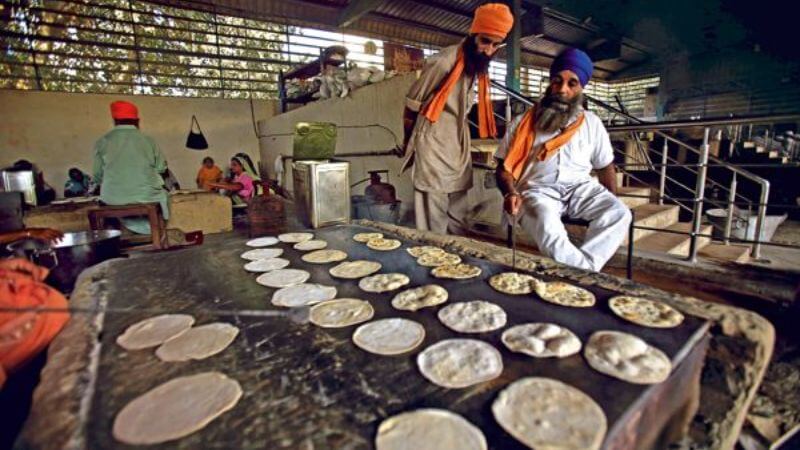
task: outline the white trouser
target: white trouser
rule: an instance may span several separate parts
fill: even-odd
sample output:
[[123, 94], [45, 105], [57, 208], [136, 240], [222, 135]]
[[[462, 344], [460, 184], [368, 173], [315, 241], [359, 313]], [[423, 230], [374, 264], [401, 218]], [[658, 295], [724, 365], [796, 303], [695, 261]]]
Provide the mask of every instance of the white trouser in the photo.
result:
[[[631, 219], [630, 210], [614, 195], [596, 181], [593, 180], [569, 186], [561, 185], [540, 185], [523, 192], [523, 204], [520, 216], [520, 224], [526, 232], [532, 236], [542, 254], [564, 264], [593, 271], [599, 271], [613, 255], [625, 238]], [[561, 219], [563, 215], [573, 219], [582, 219], [590, 222], [583, 244], [579, 248], [570, 242], [566, 229]]]
[[441, 234], [465, 235], [466, 231], [466, 220], [469, 212], [467, 190], [448, 193], [437, 193], [420, 191], [415, 189], [414, 202], [416, 227], [420, 230], [431, 231]]

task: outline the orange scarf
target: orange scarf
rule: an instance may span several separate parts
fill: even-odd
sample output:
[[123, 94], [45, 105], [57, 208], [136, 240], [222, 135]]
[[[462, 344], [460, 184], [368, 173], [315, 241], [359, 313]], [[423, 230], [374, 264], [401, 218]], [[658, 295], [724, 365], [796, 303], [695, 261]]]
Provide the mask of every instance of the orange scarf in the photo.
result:
[[[536, 133], [534, 117], [535, 113], [535, 108], [531, 108], [523, 117], [516, 129], [509, 146], [508, 152], [503, 164], [505, 169], [513, 174], [514, 180], [518, 180], [521, 176], [535, 141]], [[558, 135], [544, 143], [543, 147], [536, 156], [537, 161], [544, 161], [557, 153], [559, 149], [569, 141], [577, 131], [584, 121], [584, 115], [582, 112], [575, 122], [571, 124]]]
[[[435, 95], [422, 110], [421, 114], [425, 117], [432, 123], [436, 123], [445, 106], [448, 98], [453, 88], [460, 78], [464, 70], [465, 65], [463, 48], [459, 48], [455, 65]], [[479, 134], [481, 138], [496, 137], [497, 133], [490, 94], [488, 73], [483, 73], [478, 75], [478, 106]]]

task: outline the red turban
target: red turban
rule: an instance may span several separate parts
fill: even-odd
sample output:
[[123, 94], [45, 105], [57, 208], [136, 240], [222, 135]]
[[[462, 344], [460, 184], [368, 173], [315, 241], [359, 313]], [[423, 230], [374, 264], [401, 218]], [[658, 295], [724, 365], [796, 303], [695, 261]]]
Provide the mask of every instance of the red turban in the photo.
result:
[[473, 21], [470, 30], [470, 34], [486, 34], [505, 38], [513, 26], [514, 20], [512, 13], [507, 5], [499, 3], [489, 3], [483, 5], [476, 9]]
[[112, 119], [138, 119], [138, 111], [137, 107], [133, 104], [129, 102], [123, 101], [116, 101], [111, 103], [110, 107]]

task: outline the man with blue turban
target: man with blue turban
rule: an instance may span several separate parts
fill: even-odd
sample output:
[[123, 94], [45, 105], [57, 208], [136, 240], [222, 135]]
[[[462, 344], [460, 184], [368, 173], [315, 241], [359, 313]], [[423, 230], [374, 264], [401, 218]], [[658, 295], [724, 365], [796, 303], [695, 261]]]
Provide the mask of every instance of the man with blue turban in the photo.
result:
[[[504, 210], [512, 220], [518, 220], [523, 229], [532, 236], [542, 254], [564, 264], [593, 271], [600, 271], [622, 243], [631, 220], [630, 210], [616, 197], [616, 181], [613, 151], [609, 137], [600, 119], [593, 113], [583, 109], [583, 89], [591, 78], [593, 67], [589, 56], [579, 49], [571, 48], [561, 53], [552, 63], [550, 71], [550, 83], [545, 94], [538, 103], [512, 122], [495, 155], [498, 161], [496, 175], [499, 187], [504, 196]], [[590, 221], [584, 243], [579, 247], [571, 243], [561, 220], [562, 216]], [[597, 181], [590, 176], [593, 170], [597, 175]]]

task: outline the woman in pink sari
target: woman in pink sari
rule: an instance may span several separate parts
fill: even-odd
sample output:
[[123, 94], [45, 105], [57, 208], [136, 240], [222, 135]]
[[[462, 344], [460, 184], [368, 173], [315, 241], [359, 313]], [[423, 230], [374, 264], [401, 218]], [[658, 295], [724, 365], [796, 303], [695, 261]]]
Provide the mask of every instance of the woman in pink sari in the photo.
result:
[[239, 157], [233, 157], [230, 164], [230, 168], [233, 178], [228, 182], [207, 183], [208, 187], [223, 189], [231, 196], [234, 205], [248, 203], [256, 193], [256, 187], [254, 178], [246, 172], [243, 163]]

